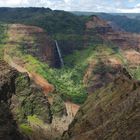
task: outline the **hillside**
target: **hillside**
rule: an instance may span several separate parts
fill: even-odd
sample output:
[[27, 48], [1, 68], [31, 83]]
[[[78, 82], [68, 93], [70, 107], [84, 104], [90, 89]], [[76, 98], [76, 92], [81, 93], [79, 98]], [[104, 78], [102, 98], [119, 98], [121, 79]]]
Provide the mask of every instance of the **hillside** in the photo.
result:
[[[64, 51], [63, 47], [61, 48], [62, 45], [69, 48], [68, 44], [61, 44], [61, 40], [57, 40], [62, 51], [62, 55], [65, 63], [65, 67], [61, 69], [56, 69], [49, 66], [55, 66], [58, 58], [56, 54], [54, 41], [40, 28], [34, 26], [30, 26], [19, 24], [9, 24], [7, 29], [7, 40], [4, 46], [4, 59], [11, 65], [24, 68], [30, 73], [31, 77], [36, 77], [33, 79], [38, 79], [38, 75], [39, 75], [54, 86], [56, 92], [60, 95], [63, 100], [67, 101], [71, 101], [75, 103], [83, 103], [87, 97], [86, 93], [90, 93], [97, 88], [99, 88], [113, 80], [114, 74], [117, 74], [120, 68], [121, 67], [125, 67], [132, 77], [139, 79], [139, 61], [140, 57], [139, 52], [139, 35], [120, 31], [121, 30], [116, 31], [108, 22], [101, 19], [96, 16], [91, 16], [85, 24], [85, 28], [84, 35], [82, 35], [84, 39], [83, 46], [79, 49], [74, 49], [70, 54]], [[51, 86], [47, 88], [49, 90], [49, 94], [53, 92]], [[45, 80], [41, 80], [42, 82]]]
[[109, 21], [118, 26], [122, 29], [128, 32], [139, 33], [140, 33], [139, 25], [140, 27], [139, 13], [105, 13], [89, 12], [82, 12], [74, 11], [76, 12], [71, 12], [74, 14], [80, 16], [90, 16], [94, 15], [99, 16], [99, 17], [104, 19], [105, 20]]
[[17, 124], [12, 115], [12, 113], [10, 109], [10, 104], [11, 98], [15, 91], [14, 86], [15, 78], [17, 74], [17, 71], [11, 68], [5, 63], [1, 61], [0, 62], [0, 81], [1, 79], [0, 86], [0, 138], [1, 140], [4, 139], [8, 140], [9, 139], [19, 139], [23, 140], [24, 138], [24, 136], [19, 132]]
[[[36, 86], [33, 82], [31, 82], [27, 74], [21, 74], [17, 71], [9, 66], [8, 65], [8, 64], [3, 61], [0, 61], [0, 70], [1, 68], [0, 75], [0, 97], [1, 103], [0, 101], [1, 118], [0, 125], [1, 123], [0, 132], [0, 139], [10, 140], [19, 139], [24, 139], [25, 134], [26, 135], [34, 137], [34, 134], [32, 135], [33, 129], [28, 125], [27, 121], [27, 117], [28, 119], [29, 117], [33, 119], [33, 116], [37, 116], [34, 118], [38, 119], [38, 118], [42, 119], [45, 123], [50, 123], [52, 119], [50, 111], [50, 106], [47, 99], [42, 93], [43, 93], [41, 89]], [[41, 106], [42, 110], [39, 110]], [[35, 133], [36, 137], [38, 136]], [[29, 137], [25, 138], [25, 139], [29, 139], [27, 138]]]
[[100, 17], [106, 20], [111, 21], [113, 22], [121, 28], [128, 32], [139, 33], [140, 33], [140, 29], [139, 28], [140, 24], [140, 20], [138, 18], [134, 18], [134, 19], [128, 17], [124, 15], [117, 15], [103, 14], [104, 15], [100, 15]]
[[91, 17], [88, 22], [87, 20], [85, 34], [85, 43], [84, 41], [85, 48], [82, 50], [75, 51], [74, 53], [68, 56], [64, 57], [65, 59], [66, 65], [72, 67], [76, 65], [81, 67], [81, 65], [85, 66], [83, 82], [88, 91], [88, 93], [92, 93], [97, 88], [99, 88], [111, 81], [113, 80], [115, 75], [119, 72], [121, 67], [122, 67], [126, 68], [129, 73], [130, 73], [132, 77], [139, 80], [139, 61], [140, 57], [139, 48], [140, 43], [139, 42], [140, 35], [138, 34], [133, 34], [118, 30], [118, 31], [114, 30], [107, 21], [103, 20], [100, 18], [96, 16], [91, 16]]
[[[75, 114], [79, 108], [79, 106], [75, 104], [73, 104], [69, 102], [64, 103], [64, 102], [59, 96], [54, 94], [52, 97], [46, 96], [46, 95], [40, 85], [39, 85], [35, 83], [35, 79], [29, 77], [27, 73], [21, 73], [19, 72], [15, 69], [11, 67], [6, 63], [4, 61], [0, 60], [0, 69], [1, 67], [0, 76], [0, 102], [0, 108], [1, 112], [0, 114], [1, 118], [0, 123], [0, 139], [11, 140], [17, 139], [22, 140], [29, 140], [27, 139], [34, 140], [55, 139], [59, 138], [62, 134], [63, 132], [67, 130], [68, 126], [71, 122]], [[55, 133], [55, 135], [52, 134]], [[63, 122], [63, 127], [62, 125]]]
[[134, 140], [139, 139], [140, 133], [139, 121], [140, 113], [140, 109], [139, 102], [140, 96], [139, 91], [140, 89], [139, 82], [135, 81], [122, 74], [121, 74], [117, 76], [113, 82], [106, 86], [98, 90], [88, 97], [87, 101], [84, 103], [76, 115], [75, 118], [69, 127], [68, 131], [64, 134], [63, 139], [66, 140], [84, 140], [103, 139], [112, 140], [110, 139], [119, 140]]
[[[78, 17], [68, 12], [62, 11], [52, 10], [48, 8], [0, 8], [0, 20], [1, 22], [10, 23], [19, 23], [31, 25], [38, 26], [45, 29], [49, 34], [61, 33], [70, 34], [78, 34], [83, 32], [84, 24], [80, 17]], [[4, 15], [6, 16], [3, 16]]]
[[[15, 106], [13, 114], [16, 116], [15, 119], [17, 122], [18, 127], [22, 126], [19, 130], [24, 132], [25, 130], [25, 135], [38, 140], [45, 137], [49, 139], [53, 139], [59, 137], [67, 129], [73, 118], [79, 108], [79, 105], [70, 102], [82, 103], [85, 100], [86, 96], [84, 89], [79, 80], [75, 86], [74, 81], [75, 80], [71, 79], [73, 70], [69, 69], [57, 69], [54, 67], [58, 64], [55, 63], [60, 61], [56, 60], [56, 54], [54, 42], [44, 31], [44, 30], [38, 27], [18, 24], [9, 24], [7, 25], [1, 25], [1, 29], [3, 29], [3, 35], [6, 35], [1, 37], [1, 40], [3, 43], [1, 47], [1, 59], [4, 59], [7, 63], [21, 73], [25, 73], [29, 77], [23, 76], [19, 77], [20, 84], [20, 92], [23, 92], [23, 94], [13, 98], [12, 102], [18, 102], [13, 106]], [[30, 87], [27, 85], [30, 84], [30, 81], [34, 83], [33, 87], [38, 87], [41, 91], [41, 93], [33, 93], [33, 96], [30, 92]], [[48, 103], [49, 111], [50, 114], [47, 113], [43, 114], [41, 112], [46, 110], [39, 103]], [[22, 108], [19, 108], [27, 111], [27, 115], [25, 112], [17, 112], [17, 107], [20, 103]], [[26, 99], [20, 102], [21, 98], [24, 99], [24, 91], [27, 87], [29, 90], [25, 96]], [[47, 115], [50, 115], [50, 119], [49, 124], [46, 118]], [[79, 84], [81, 84], [80, 88], [75, 87]], [[56, 132], [55, 136], [51, 133]], [[41, 128], [43, 131], [37, 130]], [[45, 134], [46, 130], [49, 133]], [[36, 113], [32, 112], [34, 109]], [[64, 82], [65, 79], [68, 82]], [[36, 116], [40, 114], [40, 117]], [[28, 130], [31, 131], [28, 134]], [[24, 114], [25, 118], [22, 117]], [[40, 108], [37, 107], [40, 106]], [[20, 121], [17, 120], [20, 119]]]

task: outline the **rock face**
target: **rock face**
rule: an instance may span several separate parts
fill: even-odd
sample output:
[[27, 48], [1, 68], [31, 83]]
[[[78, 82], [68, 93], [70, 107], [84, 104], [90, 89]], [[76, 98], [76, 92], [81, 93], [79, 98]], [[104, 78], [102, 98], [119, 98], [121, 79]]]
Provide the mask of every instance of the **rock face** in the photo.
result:
[[30, 79], [27, 74], [21, 74], [12, 68], [7, 65], [4, 61], [0, 61], [0, 70], [1, 68], [0, 75], [0, 127], [0, 139], [3, 140], [13, 140], [17, 139], [21, 140], [25, 138], [20, 134], [18, 127], [19, 128], [21, 124], [23, 124], [27, 123], [27, 120], [28, 116], [36, 116], [41, 120], [49, 124], [52, 120], [52, 116], [50, 108], [50, 103], [49, 105], [48, 100], [43, 93], [43, 91], [33, 83]]
[[116, 28], [112, 28], [114, 27], [110, 25], [110, 22], [105, 21], [101, 19], [96, 16], [92, 16], [90, 20], [86, 23], [86, 34], [94, 35], [92, 36], [94, 37], [96, 32], [100, 38], [101, 38], [103, 42], [107, 41], [112, 42], [122, 49], [124, 50], [129, 49], [134, 49], [138, 51], [139, 51], [140, 47], [140, 36], [139, 34], [135, 34], [122, 31], [118, 29], [117, 31]]
[[[98, 89], [106, 85], [110, 82], [114, 80], [115, 75], [117, 75], [122, 68], [122, 62], [114, 55], [116, 54], [108, 53], [106, 55], [106, 51], [105, 51], [102, 53], [100, 49], [99, 55], [97, 52], [97, 57], [89, 62], [88, 68], [86, 70], [84, 75], [83, 82], [88, 92], [88, 93], [92, 93]], [[104, 47], [103, 45], [102, 47]]]
[[52, 118], [51, 117], [50, 106], [48, 100], [41, 89], [42, 88], [40, 88], [32, 82], [31, 83], [29, 76], [25, 74], [18, 74], [18, 76], [15, 81], [15, 94], [16, 95], [12, 96], [12, 101], [11, 108], [14, 115], [15, 113], [15, 117], [20, 123], [27, 119], [28, 116], [32, 116], [35, 115], [39, 117], [42, 120], [47, 123], [51, 123]]
[[112, 27], [110, 25], [107, 21], [103, 20], [96, 16], [91, 16], [91, 20], [89, 20], [86, 24], [86, 29], [88, 30], [92, 30], [93, 28], [95, 32], [101, 34], [105, 34], [105, 33], [113, 31]]
[[[101, 60], [94, 60], [96, 59], [91, 60], [85, 74], [83, 81], [89, 93], [91, 93], [97, 89], [107, 84], [113, 80], [115, 75], [120, 71], [121, 67], [127, 67], [127, 70], [135, 72], [139, 68], [140, 64], [139, 59], [140, 61], [140, 50], [139, 52], [140, 44], [140, 35], [138, 34], [134, 34], [122, 31], [118, 29], [118, 30], [109, 24], [111, 23], [101, 19], [96, 16], [91, 16], [89, 21], [86, 23], [85, 40], [85, 46], [87, 47], [91, 45], [92, 44], [101, 44], [102, 48], [102, 49], [98, 50], [100, 51], [97, 57]], [[104, 44], [108, 44], [108, 48], [115, 47], [114, 52], [106, 55], [106, 53], [102, 53], [103, 47], [104, 49]], [[92, 39], [90, 41], [89, 37], [90, 38]]]
[[[44, 95], [43, 91], [40, 86], [36, 85], [29, 77], [27, 73], [20, 73], [16, 70], [3, 61], [0, 61], [0, 140], [36, 140], [55, 139], [60, 137], [64, 131], [65, 131], [72, 120], [71, 116], [68, 111], [68, 116], [67, 113], [66, 106], [64, 102], [59, 96], [55, 95], [53, 96], [56, 96], [49, 99], [53, 101], [49, 104], [48, 97]], [[64, 123], [64, 125], [61, 124]]]
[[12, 97], [15, 93], [15, 80], [17, 76], [17, 71], [13, 69], [10, 68], [5, 62], [1, 61], [0, 64], [0, 140], [14, 140], [18, 139], [22, 140], [25, 139], [20, 133], [17, 126], [16, 122], [13, 117], [10, 107], [11, 103], [11, 99]]
[[126, 76], [122, 74], [122, 75], [117, 76], [113, 82], [101, 89], [96, 91], [94, 94], [90, 95], [86, 102], [84, 104], [80, 109], [75, 118], [69, 127], [68, 131], [64, 134], [63, 139], [66, 140], [105, 140], [103, 139], [112, 140], [110, 139], [117, 140], [138, 140], [140, 136], [140, 129], [139, 125], [140, 119], [140, 91], [140, 83], [131, 79], [130, 79]]
[[28, 26], [20, 24], [10, 24], [12, 25], [8, 25], [8, 37], [9, 37], [7, 46], [20, 46], [20, 50], [24, 52], [22, 53], [31, 54], [33, 56], [34, 56], [40, 60], [40, 61], [45, 62], [50, 65], [53, 66], [55, 65], [55, 61], [54, 57], [55, 57], [54, 51], [55, 47], [54, 41], [48, 36], [44, 30], [38, 27], [32, 26]]

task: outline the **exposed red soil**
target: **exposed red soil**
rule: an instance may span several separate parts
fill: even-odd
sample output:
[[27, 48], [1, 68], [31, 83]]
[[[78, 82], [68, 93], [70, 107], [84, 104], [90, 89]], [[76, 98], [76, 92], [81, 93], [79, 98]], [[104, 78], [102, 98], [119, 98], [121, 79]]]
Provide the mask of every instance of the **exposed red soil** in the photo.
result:
[[55, 91], [54, 90], [54, 86], [51, 84], [45, 79], [40, 75], [36, 73], [32, 72], [30, 73], [29, 74], [30, 78], [34, 80], [34, 82], [42, 88], [46, 96], [48, 93]]
[[123, 54], [129, 63], [129, 64], [133, 65], [137, 66], [135, 65], [139, 66], [140, 64], [140, 53], [134, 50], [127, 50], [123, 52]]

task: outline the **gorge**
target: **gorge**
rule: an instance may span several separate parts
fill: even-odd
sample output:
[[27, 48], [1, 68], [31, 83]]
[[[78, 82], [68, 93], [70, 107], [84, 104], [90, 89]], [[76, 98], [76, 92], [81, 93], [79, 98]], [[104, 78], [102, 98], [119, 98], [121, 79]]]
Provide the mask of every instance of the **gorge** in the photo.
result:
[[[0, 8], [8, 14], [6, 18], [0, 16], [0, 29], [1, 33], [0, 38], [0, 122], [0, 140], [88, 140], [112, 140], [139, 140], [140, 129], [139, 125], [140, 111], [139, 101], [140, 97], [139, 93], [140, 83], [140, 48], [140, 35], [135, 33], [130, 33], [110, 25], [110, 22], [102, 19], [95, 15], [89, 16], [77, 16], [68, 12], [62, 11], [54, 11], [50, 9], [34, 8], [25, 8], [13, 9], [13, 11]], [[24, 19], [14, 17], [19, 11], [24, 15]], [[39, 12], [34, 15], [34, 11]]]

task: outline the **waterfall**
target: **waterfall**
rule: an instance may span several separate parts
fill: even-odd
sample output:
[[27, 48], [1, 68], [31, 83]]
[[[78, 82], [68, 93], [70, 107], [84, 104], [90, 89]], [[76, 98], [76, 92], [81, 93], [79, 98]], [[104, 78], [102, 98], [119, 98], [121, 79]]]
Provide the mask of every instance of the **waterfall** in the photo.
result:
[[62, 68], [64, 65], [64, 63], [61, 53], [57, 40], [55, 40], [55, 42], [57, 50], [59, 57], [61, 65]]

